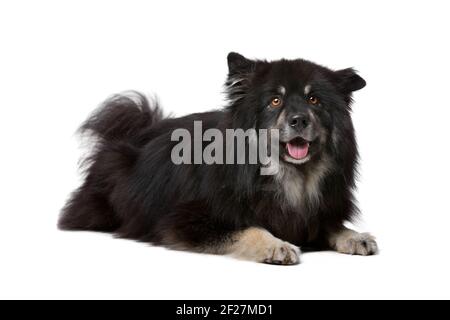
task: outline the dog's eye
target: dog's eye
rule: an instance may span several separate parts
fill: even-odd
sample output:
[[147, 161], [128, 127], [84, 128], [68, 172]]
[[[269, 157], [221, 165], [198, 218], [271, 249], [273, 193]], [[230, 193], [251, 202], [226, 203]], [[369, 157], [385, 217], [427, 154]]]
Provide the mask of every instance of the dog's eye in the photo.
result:
[[270, 104], [270, 106], [276, 108], [281, 106], [283, 101], [282, 100], [280, 97], [276, 97], [274, 98], [273, 98]]
[[314, 96], [310, 96], [308, 99], [308, 102], [313, 105], [317, 105], [319, 103], [319, 99], [318, 98]]

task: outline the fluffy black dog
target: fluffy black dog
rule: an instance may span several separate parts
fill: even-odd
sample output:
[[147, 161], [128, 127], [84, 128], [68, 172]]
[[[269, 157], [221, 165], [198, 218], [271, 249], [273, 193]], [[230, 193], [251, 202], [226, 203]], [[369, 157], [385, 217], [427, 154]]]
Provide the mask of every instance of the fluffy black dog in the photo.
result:
[[[352, 193], [355, 183], [355, 168], [358, 156], [350, 109], [352, 92], [365, 87], [365, 81], [351, 69], [335, 71], [305, 60], [282, 60], [270, 62], [250, 60], [236, 53], [229, 53], [228, 58], [229, 73], [226, 85], [230, 105], [219, 111], [194, 114], [179, 118], [164, 118], [156, 103], [150, 104], [145, 97], [137, 93], [115, 96], [105, 102], [81, 127], [81, 131], [90, 135], [96, 142], [94, 150], [85, 163], [87, 176], [81, 187], [74, 192], [61, 214], [58, 227], [67, 230], [87, 230], [111, 232], [120, 237], [129, 238], [183, 250], [229, 255], [254, 261], [278, 264], [294, 264], [299, 262], [299, 246], [321, 249], [331, 248], [343, 253], [366, 255], [376, 254], [377, 246], [374, 237], [345, 228], [343, 223], [353, 218], [357, 212]], [[174, 130], [182, 128], [194, 134], [194, 121], [201, 121], [203, 131], [216, 128], [225, 134], [226, 129], [279, 129], [279, 139], [270, 142], [279, 144], [278, 170], [273, 175], [260, 175], [261, 164], [175, 164], [170, 155], [178, 142], [171, 139]]]

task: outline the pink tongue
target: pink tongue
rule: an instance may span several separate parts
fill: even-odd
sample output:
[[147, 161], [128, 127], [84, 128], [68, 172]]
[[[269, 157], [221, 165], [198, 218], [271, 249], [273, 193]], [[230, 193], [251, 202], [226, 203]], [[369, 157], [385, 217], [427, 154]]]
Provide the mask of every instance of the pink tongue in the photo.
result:
[[289, 155], [293, 158], [299, 160], [305, 158], [308, 154], [309, 145], [310, 144], [306, 143], [302, 145], [294, 145], [290, 143], [287, 143], [287, 147]]

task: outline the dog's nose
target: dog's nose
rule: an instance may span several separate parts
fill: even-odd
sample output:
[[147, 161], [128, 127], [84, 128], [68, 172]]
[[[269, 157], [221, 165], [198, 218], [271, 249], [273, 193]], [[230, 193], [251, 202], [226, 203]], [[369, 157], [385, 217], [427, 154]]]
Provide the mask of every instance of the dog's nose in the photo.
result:
[[308, 126], [310, 122], [309, 116], [305, 114], [297, 114], [289, 117], [289, 126], [300, 129]]

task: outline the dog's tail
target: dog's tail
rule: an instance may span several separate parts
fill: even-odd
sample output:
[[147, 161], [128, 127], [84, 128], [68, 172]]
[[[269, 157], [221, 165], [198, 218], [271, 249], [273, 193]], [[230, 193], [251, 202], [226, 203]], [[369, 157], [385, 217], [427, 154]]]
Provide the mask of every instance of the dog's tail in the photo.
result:
[[155, 102], [152, 106], [142, 94], [135, 92], [114, 96], [105, 101], [86, 121], [80, 128], [80, 132], [96, 139], [95, 145], [91, 152], [82, 163], [86, 175], [84, 183], [73, 193], [62, 211], [58, 224], [60, 229], [69, 230], [89, 230], [114, 232], [121, 226], [121, 220], [114, 210], [115, 203], [111, 203], [111, 195], [118, 187], [136, 160], [146, 139], [145, 129], [149, 128], [162, 119], [162, 113]]
[[150, 103], [148, 99], [140, 93], [135, 91], [130, 91], [123, 94], [115, 95], [105, 101], [86, 121], [79, 130], [82, 133], [87, 133], [95, 136], [106, 142], [119, 142], [123, 141], [133, 144], [138, 144], [137, 138], [144, 128], [148, 128], [163, 118], [161, 110], [156, 102]]

